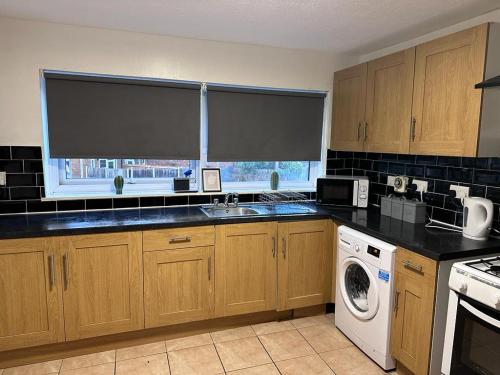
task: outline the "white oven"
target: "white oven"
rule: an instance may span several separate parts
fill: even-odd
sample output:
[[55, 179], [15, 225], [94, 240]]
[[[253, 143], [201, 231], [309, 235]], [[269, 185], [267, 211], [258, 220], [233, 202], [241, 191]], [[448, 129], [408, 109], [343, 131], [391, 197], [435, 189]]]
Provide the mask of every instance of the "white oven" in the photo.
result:
[[458, 263], [453, 266], [449, 279], [450, 290], [442, 366], [441, 373], [447, 375], [500, 375], [500, 258], [497, 257]]

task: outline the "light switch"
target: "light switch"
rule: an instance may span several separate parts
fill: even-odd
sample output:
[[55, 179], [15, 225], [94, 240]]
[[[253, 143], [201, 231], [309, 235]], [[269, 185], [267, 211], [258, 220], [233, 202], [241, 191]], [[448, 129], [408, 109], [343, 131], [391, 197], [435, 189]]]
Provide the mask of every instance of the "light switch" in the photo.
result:
[[5, 186], [6, 184], [6, 172], [2, 171], [0, 171], [0, 186]]

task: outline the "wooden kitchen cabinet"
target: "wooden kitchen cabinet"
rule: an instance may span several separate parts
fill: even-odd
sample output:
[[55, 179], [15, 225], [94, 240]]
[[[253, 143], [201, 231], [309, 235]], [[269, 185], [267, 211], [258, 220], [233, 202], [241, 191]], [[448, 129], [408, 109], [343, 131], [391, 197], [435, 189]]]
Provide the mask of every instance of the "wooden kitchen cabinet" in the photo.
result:
[[366, 108], [364, 128], [364, 151], [372, 152], [409, 153], [409, 137], [410, 131], [413, 87], [415, 48], [411, 48], [368, 62], [367, 67], [367, 81]]
[[59, 249], [57, 240], [52, 238], [32, 238], [34, 239], [4, 240], [0, 241], [0, 351], [38, 345], [60, 342], [65, 340], [61, 288], [61, 272], [60, 265], [57, 261]]
[[391, 343], [391, 353], [399, 363], [416, 375], [428, 374], [430, 355], [435, 295], [436, 282], [437, 262], [398, 247], [396, 257], [395, 298], [392, 320]]
[[146, 328], [206, 319], [212, 318], [214, 311], [214, 249], [215, 233], [214, 226], [209, 227], [189, 228], [183, 228], [172, 230], [161, 230], [144, 232], [144, 290], [145, 324]]
[[338, 230], [339, 224], [333, 220], [330, 225], [331, 227], [331, 245], [332, 257], [331, 282], [332, 280], [331, 289], [331, 295], [330, 302], [335, 304], [336, 293], [337, 271], [337, 260], [338, 248], [337, 250], [338, 242]]
[[60, 244], [62, 254], [63, 278], [64, 290], [63, 294], [64, 304], [64, 317], [67, 340], [74, 340], [135, 330], [144, 328], [143, 293], [142, 232], [126, 232], [124, 233], [115, 233], [61, 237]]
[[276, 267], [277, 243], [277, 223], [272, 222], [222, 225], [216, 227], [215, 272], [215, 308], [216, 316], [226, 316], [272, 310], [276, 309], [277, 275]]
[[331, 220], [315, 220], [313, 221], [287, 222], [278, 224], [278, 236], [279, 240], [278, 255], [278, 295], [279, 299], [278, 310], [285, 310], [316, 305], [329, 302], [331, 289], [331, 275], [332, 253], [330, 248], [331, 242]]
[[334, 73], [334, 80], [332, 125], [331, 138], [331, 148], [338, 151], [362, 151], [364, 139], [363, 135], [365, 115], [366, 94], [367, 64], [361, 64]]
[[[478, 26], [427, 42], [410, 49], [405, 50], [336, 72], [334, 76], [333, 110], [330, 148], [340, 151], [357, 151], [477, 157], [479, 153], [480, 121], [483, 90], [473, 87], [484, 79], [487, 55], [488, 33], [492, 32], [491, 25], [483, 24]], [[490, 145], [484, 151], [490, 156], [496, 155], [497, 149]], [[484, 131], [497, 134], [494, 126]], [[493, 57], [491, 63], [495, 66], [499, 65]], [[494, 45], [496, 39], [489, 42]]]
[[474, 85], [483, 80], [485, 63], [488, 28], [488, 23], [452, 34], [420, 45], [416, 47], [415, 72], [413, 100], [413, 115], [415, 123], [411, 136], [410, 153], [417, 154], [432, 154], [464, 156], [476, 156], [478, 139], [482, 90], [475, 89]]

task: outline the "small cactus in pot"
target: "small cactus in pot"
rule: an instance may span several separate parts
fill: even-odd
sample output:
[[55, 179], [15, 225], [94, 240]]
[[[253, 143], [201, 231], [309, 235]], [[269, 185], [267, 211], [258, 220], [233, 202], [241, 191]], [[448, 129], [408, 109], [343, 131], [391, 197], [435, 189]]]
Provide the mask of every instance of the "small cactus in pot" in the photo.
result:
[[124, 178], [121, 176], [119, 175], [114, 178], [114, 182], [115, 190], [117, 195], [121, 195], [123, 191], [124, 182]]
[[279, 185], [279, 175], [277, 171], [273, 171], [271, 175], [271, 190], [277, 190]]

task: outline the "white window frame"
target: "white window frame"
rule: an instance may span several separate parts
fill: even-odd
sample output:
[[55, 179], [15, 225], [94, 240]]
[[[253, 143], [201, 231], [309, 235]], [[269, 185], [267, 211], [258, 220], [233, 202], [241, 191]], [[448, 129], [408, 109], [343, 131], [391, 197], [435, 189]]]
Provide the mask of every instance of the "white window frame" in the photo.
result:
[[[43, 133], [43, 156], [45, 187], [45, 199], [100, 197], [116, 197], [112, 179], [89, 180], [66, 179], [64, 164], [64, 159], [54, 159], [50, 158], [48, 138], [47, 115], [46, 105], [44, 71], [40, 70], [41, 105]], [[309, 181], [280, 181], [280, 190], [315, 191], [316, 178], [324, 174], [326, 170], [326, 160], [330, 127], [329, 126], [329, 112], [331, 97], [329, 93], [325, 99], [321, 161], [309, 161]], [[207, 102], [206, 83], [202, 84], [200, 99], [201, 111], [200, 124], [201, 128], [200, 135], [201, 155], [199, 161], [194, 161], [193, 171], [195, 175], [189, 189], [199, 192], [194, 194], [207, 194], [202, 192], [201, 170], [207, 166], [207, 142], [208, 136]], [[133, 180], [126, 178], [126, 183], [123, 190], [123, 196], [176, 195], [173, 191], [173, 179], [149, 179]], [[258, 192], [270, 190], [270, 181], [256, 181], [254, 182], [224, 182], [222, 187], [224, 192]], [[83, 193], [81, 187], [85, 187]], [[106, 159], [107, 162], [112, 159]]]

